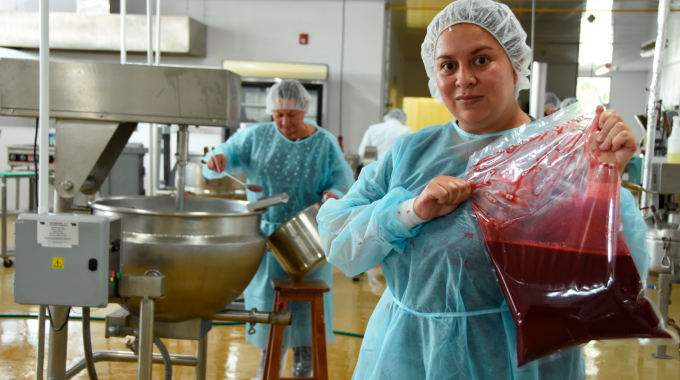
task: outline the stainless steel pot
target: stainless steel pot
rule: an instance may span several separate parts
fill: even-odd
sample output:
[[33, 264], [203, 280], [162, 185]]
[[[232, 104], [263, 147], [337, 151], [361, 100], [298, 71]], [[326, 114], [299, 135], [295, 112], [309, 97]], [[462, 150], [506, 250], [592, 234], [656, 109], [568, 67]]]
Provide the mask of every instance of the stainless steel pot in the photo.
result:
[[[190, 193], [202, 197], [213, 197], [231, 199], [237, 199], [246, 200], [246, 189], [240, 184], [227, 177], [209, 180], [204, 177], [202, 164], [189, 162], [186, 166], [186, 172], [185, 177], [186, 179], [185, 190]], [[236, 173], [235, 177], [242, 180], [245, 184], [246, 180], [245, 175]]]
[[317, 203], [308, 207], [284, 223], [267, 238], [267, 244], [284, 269], [294, 281], [298, 281], [327, 263], [319, 234], [316, 218], [322, 203]]
[[[175, 212], [175, 199], [171, 197], [155, 197], [131, 196], [98, 199], [92, 202], [94, 214], [121, 216], [123, 223], [123, 254], [122, 273], [127, 274], [141, 274], [151, 269], [156, 269], [166, 276], [165, 297], [155, 303], [155, 320], [165, 322], [178, 322], [203, 317], [207, 318], [223, 309], [243, 292], [256, 272], [266, 249], [265, 237], [260, 230], [260, 219], [263, 211], [248, 211], [244, 201], [209, 198], [185, 197], [184, 212]], [[122, 306], [138, 316], [140, 299], [130, 299]]]
[[672, 274], [674, 265], [676, 274], [680, 268], [680, 231], [677, 224], [671, 223], [659, 223], [658, 227], [652, 226], [648, 226], [646, 234], [647, 247], [651, 257], [651, 261], [648, 272], [652, 274]]

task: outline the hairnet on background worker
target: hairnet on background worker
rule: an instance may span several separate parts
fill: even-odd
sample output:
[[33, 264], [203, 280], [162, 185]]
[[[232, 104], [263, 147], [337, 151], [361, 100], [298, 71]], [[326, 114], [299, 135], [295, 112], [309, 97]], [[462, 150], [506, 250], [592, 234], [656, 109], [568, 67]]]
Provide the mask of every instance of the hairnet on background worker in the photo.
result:
[[396, 120], [400, 123], [405, 125], [407, 117], [406, 113], [402, 110], [398, 108], [392, 108], [388, 113], [384, 115], [383, 120], [385, 123], [389, 120]]
[[[445, 104], [457, 120], [443, 125], [429, 127], [399, 138], [384, 158], [364, 168], [357, 182], [341, 200], [328, 200], [316, 218], [328, 260], [350, 277], [381, 264], [388, 287], [369, 320], [353, 379], [420, 379], [431, 380], [450, 379], [585, 380], [585, 364], [579, 346], [517, 369], [516, 328], [486, 252], [485, 240], [469, 201], [470, 184], [464, 180], [469, 157], [508, 131], [525, 123], [530, 129], [532, 121], [518, 106], [515, 97], [519, 89], [528, 87], [526, 80], [531, 53], [525, 42], [526, 35], [508, 6], [488, 0], [458, 0], [445, 8], [431, 23], [421, 51], [430, 80], [432, 95]], [[644, 274], [649, 261], [645, 240], [646, 227], [629, 191], [621, 191], [621, 212], [626, 242], [640, 273]], [[614, 150], [623, 168], [634, 150], [626, 149], [637, 144], [628, 127], [614, 110], [602, 112], [600, 137], [605, 138], [600, 148]]]
[[361, 162], [364, 162], [365, 150], [367, 146], [375, 146], [377, 149], [377, 159], [382, 159], [393, 144], [397, 138], [405, 134], [411, 134], [412, 130], [404, 124], [407, 116], [403, 110], [395, 108], [387, 113], [383, 118], [384, 122], [369, 126], [363, 137], [358, 150]]
[[563, 109], [570, 105], [575, 103], [578, 102], [578, 99], [574, 97], [570, 97], [566, 98], [561, 102], [560, 109]]
[[544, 110], [546, 116], [550, 115], [561, 109], [561, 102], [559, 98], [554, 93], [550, 92], [546, 92], [545, 95]]
[[275, 110], [298, 110], [307, 113], [311, 102], [311, 96], [300, 82], [296, 80], [284, 80], [272, 86], [272, 87], [266, 98], [266, 112], [271, 113]]
[[[286, 192], [290, 198], [287, 203], [267, 208], [261, 219], [261, 229], [267, 237], [283, 223], [307, 207], [322, 200], [325, 192], [329, 191], [339, 197], [343, 196], [354, 182], [354, 177], [333, 135], [304, 118], [304, 113], [309, 107], [309, 95], [302, 85], [294, 80], [285, 80], [273, 86], [267, 97], [267, 109], [271, 111], [275, 121], [252, 126], [237, 133], [205, 156], [208, 163], [203, 169], [204, 176], [209, 179], [224, 177], [221, 171], [232, 173], [244, 173], [249, 183], [264, 186], [263, 193], [247, 192], [248, 200], [252, 202], [260, 198]], [[312, 377], [310, 308], [308, 303], [292, 303], [293, 325], [285, 328], [284, 347], [293, 347], [295, 356], [292, 374], [296, 377]], [[268, 251], [263, 259], [255, 276], [245, 291], [246, 309], [272, 310], [275, 294], [270, 281], [274, 278], [288, 278], [287, 274], [272, 253]], [[332, 290], [324, 295], [325, 323], [327, 343], [333, 343], [333, 316], [332, 265], [326, 265], [307, 277], [323, 279]], [[263, 351], [257, 376], [261, 377], [265, 350], [267, 346], [268, 328], [259, 328], [254, 335], [246, 335], [248, 341]], [[300, 138], [292, 139], [285, 136], [301, 128], [309, 132], [299, 134]], [[223, 155], [227, 162], [220, 157], [211, 157]]]

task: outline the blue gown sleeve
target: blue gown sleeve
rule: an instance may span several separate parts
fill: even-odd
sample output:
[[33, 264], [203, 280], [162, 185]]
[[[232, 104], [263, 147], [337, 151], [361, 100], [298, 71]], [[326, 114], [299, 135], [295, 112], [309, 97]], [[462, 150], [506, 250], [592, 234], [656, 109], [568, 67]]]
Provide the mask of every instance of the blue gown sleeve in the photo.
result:
[[326, 179], [324, 189], [333, 192], [341, 198], [346, 194], [355, 181], [354, 176], [338, 144], [333, 140], [329, 142], [330, 148], [330, 155], [329, 166], [326, 172]]
[[204, 158], [206, 162], [212, 156], [219, 153], [224, 154], [227, 161], [227, 163], [222, 174], [207, 168], [207, 164], [203, 164], [203, 174], [206, 179], [215, 179], [225, 177], [224, 173], [239, 174], [243, 172], [242, 165], [248, 165], [250, 157], [249, 151], [253, 141], [252, 136], [257, 127], [254, 126], [238, 132], [226, 141], [220, 144], [212, 151], [207, 153]]
[[398, 151], [402, 141], [401, 137], [383, 159], [369, 165], [362, 170], [359, 179], [344, 197], [339, 200], [331, 199], [323, 205], [317, 217], [321, 239], [328, 261], [337, 267], [348, 276], [355, 276], [380, 264], [391, 251], [402, 253], [409, 239], [417, 235], [422, 225], [409, 229], [403, 224], [402, 219], [396, 216], [400, 203], [418, 196], [401, 187], [390, 189], [389, 183], [394, 163], [394, 152]]
[[648, 268], [651, 262], [651, 258], [648, 252], [646, 241], [646, 235], [647, 227], [641, 213], [636, 206], [632, 194], [626, 189], [622, 188], [620, 192], [621, 207], [620, 211], [624, 234], [624, 238], [635, 265], [643, 281], [647, 278]]

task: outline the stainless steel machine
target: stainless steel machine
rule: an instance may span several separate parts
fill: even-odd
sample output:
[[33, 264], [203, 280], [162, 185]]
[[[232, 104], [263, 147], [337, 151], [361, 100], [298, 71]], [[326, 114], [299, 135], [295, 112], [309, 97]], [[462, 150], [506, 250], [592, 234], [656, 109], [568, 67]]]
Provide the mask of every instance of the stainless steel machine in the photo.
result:
[[[254, 274], [265, 251], [265, 238], [260, 231], [260, 216], [263, 208], [287, 201], [287, 195], [276, 196], [253, 203], [218, 198], [188, 198], [184, 196], [188, 150], [187, 124], [238, 128], [240, 112], [240, 77], [230, 71], [171, 67], [65, 62], [50, 62], [50, 117], [56, 119], [56, 140], [59, 146], [55, 159], [54, 184], [56, 195], [54, 214], [23, 214], [18, 219], [15, 302], [41, 305], [37, 368], [38, 378], [42, 378], [43, 368], [45, 306], [50, 312], [48, 379], [69, 379], [85, 368], [94, 372], [94, 361], [137, 361], [139, 379], [150, 379], [152, 362], [166, 363], [166, 377], [172, 373], [172, 365], [196, 366], [196, 379], [205, 379], [208, 334], [212, 320], [248, 322], [253, 330], [255, 323], [289, 324], [292, 314], [224, 309], [247, 285]], [[94, 215], [73, 215], [70, 202], [77, 193], [94, 194], [100, 187], [139, 122], [180, 125], [176, 198], [135, 196], [99, 199], [92, 204]], [[37, 117], [39, 106], [37, 60], [0, 59], [0, 115]], [[107, 316], [106, 337], [137, 336], [131, 352], [92, 352], [89, 343], [89, 307], [102, 307], [112, 302], [124, 307]], [[85, 358], [66, 369], [67, 322], [70, 306], [83, 306], [83, 331]], [[157, 337], [198, 340], [196, 355], [170, 355]], [[153, 343], [157, 344], [162, 355], [153, 355]], [[47, 291], [41, 280], [50, 281]]]
[[[672, 290], [672, 285], [680, 283], [680, 218], [678, 212], [678, 201], [680, 201], [680, 164], [654, 163], [652, 167], [652, 178], [651, 187], [652, 201], [646, 222], [648, 227], [646, 235], [647, 241], [647, 247], [651, 257], [651, 262], [649, 268], [649, 275], [658, 276], [658, 284], [653, 290], [658, 291], [658, 306], [665, 324], [674, 325], [674, 323], [670, 323], [669, 309], [670, 297]], [[660, 359], [669, 359], [672, 357], [667, 354], [667, 346], [657, 346], [656, 351], [653, 356]]]

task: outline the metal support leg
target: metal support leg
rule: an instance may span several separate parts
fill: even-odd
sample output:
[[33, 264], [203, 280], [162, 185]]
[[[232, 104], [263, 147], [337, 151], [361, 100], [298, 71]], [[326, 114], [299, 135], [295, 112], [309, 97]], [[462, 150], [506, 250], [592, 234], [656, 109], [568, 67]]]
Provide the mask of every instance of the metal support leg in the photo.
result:
[[141, 302], [140, 313], [139, 340], [138, 380], [152, 380], [153, 347], [154, 310], [154, 300], [147, 297], [144, 297]]
[[[65, 380], [67, 352], [68, 326], [67, 319], [68, 319], [69, 307], [65, 306], [49, 306], [51, 313], [52, 320], [50, 322], [53, 327], [50, 331], [49, 338], [48, 373], [48, 380]], [[61, 328], [58, 332], [54, 330]]]
[[36, 185], [36, 177], [31, 177], [33, 178], [29, 178], [29, 211], [31, 212], [35, 212], [36, 210], [36, 191], [35, 193]]
[[42, 380], [43, 378], [44, 357], [45, 335], [45, 321], [46, 305], [39, 305], [39, 311], [38, 342], [36, 364], [36, 380]]
[[1, 229], [2, 227], [1, 236], [2, 242], [1, 251], [1, 255], [6, 267], [9, 263], [9, 260], [7, 252], [7, 206], [6, 181], [6, 177], [3, 176], [1, 177], [0, 192], [2, 212]]
[[54, 202], [54, 213], [72, 213], [72, 209], [71, 208], [73, 199], [71, 198], [64, 198], [58, 195], [57, 191], [55, 190], [54, 195], [55, 193]]
[[[662, 324], [667, 327], [668, 323], [669, 317], [668, 313], [669, 311], [670, 296], [672, 283], [680, 281], [680, 276], [675, 276], [664, 274], [659, 274], [658, 287], [658, 305], [659, 311], [663, 319]], [[671, 359], [672, 357], [666, 354], [667, 346], [663, 345], [656, 346], [656, 351], [651, 355], [658, 359]]]
[[184, 208], [185, 176], [186, 166], [188, 162], [188, 125], [179, 125], [178, 139], [177, 182], [175, 211], [181, 212]]
[[20, 208], [20, 185], [21, 181], [19, 180], [22, 178], [18, 177], [15, 177], [15, 210], [19, 210]]
[[208, 341], [208, 333], [198, 340], [197, 346], [196, 355], [198, 363], [196, 367], [195, 374], [195, 380], [206, 380], [207, 361]]

